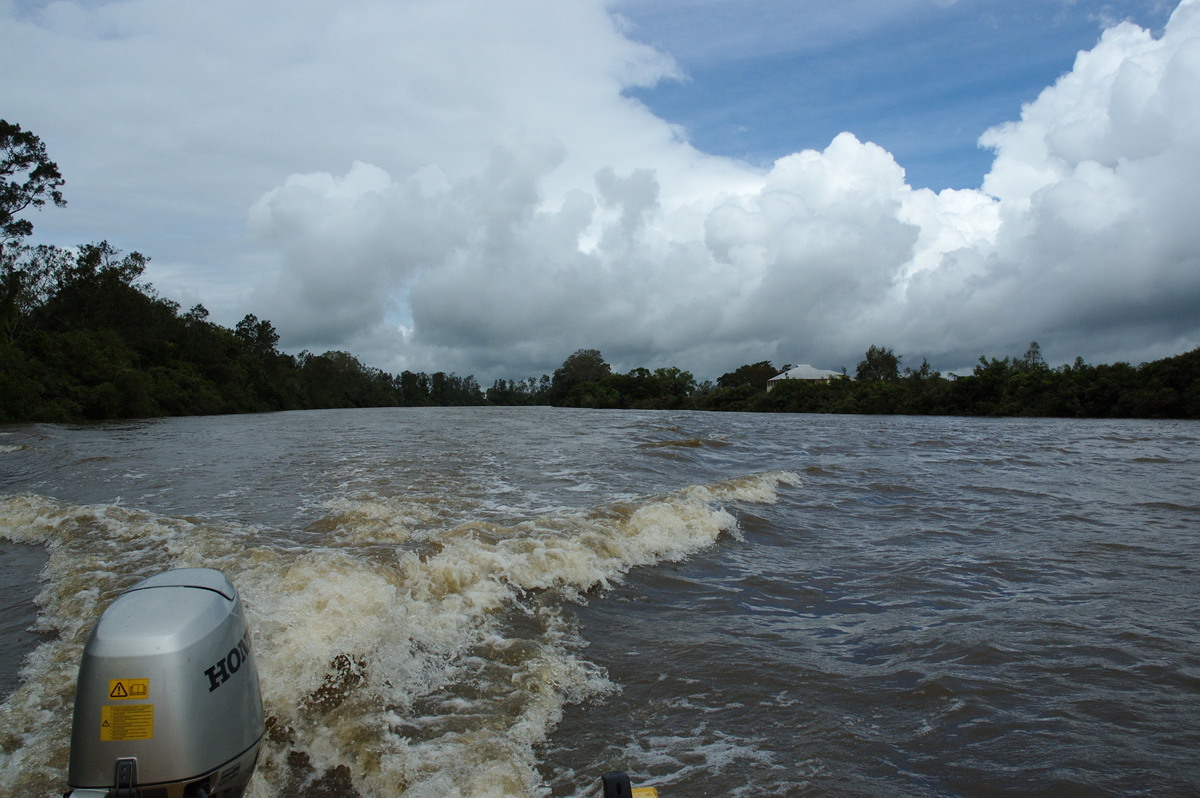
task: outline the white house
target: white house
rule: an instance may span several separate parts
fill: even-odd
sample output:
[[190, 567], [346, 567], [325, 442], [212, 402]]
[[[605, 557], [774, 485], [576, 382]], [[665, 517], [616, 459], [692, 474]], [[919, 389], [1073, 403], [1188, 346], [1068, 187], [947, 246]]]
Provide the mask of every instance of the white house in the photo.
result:
[[842, 372], [816, 368], [808, 364], [801, 364], [768, 380], [768, 392], [776, 384], [784, 380], [829, 381], [833, 379], [846, 377]]

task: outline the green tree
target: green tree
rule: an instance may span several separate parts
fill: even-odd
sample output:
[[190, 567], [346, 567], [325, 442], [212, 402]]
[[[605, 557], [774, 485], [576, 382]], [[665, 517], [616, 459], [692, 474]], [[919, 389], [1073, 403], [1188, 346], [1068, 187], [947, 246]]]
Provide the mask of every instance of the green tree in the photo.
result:
[[865, 354], [865, 359], [858, 364], [856, 374], [857, 380], [865, 382], [888, 381], [898, 380], [900, 375], [900, 357], [896, 356], [891, 349], [877, 346], [872, 344]]
[[658, 386], [660, 403], [664, 407], [677, 408], [682, 406], [686, 399], [696, 391], [697, 384], [693, 374], [675, 367], [657, 368], [654, 373], [654, 377]]
[[722, 388], [733, 388], [743, 386], [750, 386], [764, 391], [768, 386], [768, 381], [782, 370], [778, 370], [768, 361], [761, 361], [753, 364], [744, 365], [733, 371], [722, 375], [717, 379], [717, 385]]
[[595, 392], [595, 386], [611, 373], [611, 367], [604, 359], [600, 351], [595, 349], [580, 349], [568, 357], [552, 377], [550, 396], [551, 403], [557, 405], [577, 406], [582, 403], [585, 395]]
[[313, 355], [307, 351], [302, 353], [297, 360], [307, 398], [306, 405], [311, 408], [394, 406], [401, 404], [401, 394], [393, 379], [379, 370], [365, 365], [347, 351], [328, 351], [321, 355]]
[[946, 405], [946, 395], [949, 387], [947, 381], [941, 379], [941, 374], [933, 369], [925, 358], [918, 369], [905, 368], [902, 383], [904, 388], [899, 411], [906, 414], [927, 415], [942, 414], [948, 412]]
[[54, 294], [74, 260], [74, 256], [66, 250], [51, 246], [10, 245], [0, 264], [0, 330], [9, 341], [13, 341], [20, 335], [33, 329], [39, 321], [36, 313]]
[[1048, 371], [1049, 367], [1046, 363], [1041, 353], [1039, 345], [1037, 341], [1032, 341], [1024, 355], [1020, 358], [1013, 361], [1014, 369], [1025, 371]]
[[248, 352], [254, 355], [263, 356], [274, 354], [280, 337], [269, 320], [260, 320], [253, 314], [248, 314], [235, 326], [235, 334], [244, 344]]
[[428, 375], [404, 370], [400, 376], [400, 383], [403, 401], [406, 406], [423, 406], [433, 404], [430, 394], [430, 381]]
[[20, 126], [0, 119], [0, 256], [8, 243], [22, 239], [32, 233], [32, 223], [25, 219], [16, 219], [17, 215], [30, 208], [41, 208], [48, 200], [62, 208], [66, 203], [59, 188], [65, 183], [56, 164], [48, 158], [43, 142], [31, 132], [22, 130]]
[[543, 375], [539, 384], [539, 378], [531, 377], [520, 380], [513, 380], [497, 379], [491, 388], [487, 389], [485, 398], [488, 404], [508, 406], [525, 406], [545, 404], [547, 387], [551, 378], [547, 375]]

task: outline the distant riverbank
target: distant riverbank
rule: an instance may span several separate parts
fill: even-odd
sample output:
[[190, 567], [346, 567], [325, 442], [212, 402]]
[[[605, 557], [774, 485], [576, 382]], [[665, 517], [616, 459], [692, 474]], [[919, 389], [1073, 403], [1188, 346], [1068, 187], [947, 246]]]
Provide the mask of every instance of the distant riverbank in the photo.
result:
[[822, 381], [786, 380], [772, 384], [767, 381], [786, 369], [764, 361], [739, 367], [715, 380], [701, 382], [680, 367], [635, 368], [624, 374], [614, 372], [597, 349], [577, 350], [551, 375], [496, 381], [485, 391], [473, 377], [444, 372], [391, 374], [366, 365], [348, 352], [286, 354], [278, 350], [279, 336], [271, 322], [248, 313], [232, 330], [213, 323], [202, 304], [185, 311], [140, 281], [148, 259], [136, 252], [125, 256], [103, 241], [71, 252], [53, 247], [7, 249], [0, 308], [0, 422], [38, 421], [68, 423], [109, 419], [229, 414], [286, 410], [403, 406], [542, 405], [595, 408], [934, 415], [1028, 416], [1127, 418], [1200, 418], [1200, 349], [1135, 367], [1128, 364], [1047, 366], [1035, 342], [1022, 357], [980, 358], [971, 374], [943, 376], [923, 361], [918, 368], [901, 367], [901, 358], [885, 347], [871, 346], [853, 376]]

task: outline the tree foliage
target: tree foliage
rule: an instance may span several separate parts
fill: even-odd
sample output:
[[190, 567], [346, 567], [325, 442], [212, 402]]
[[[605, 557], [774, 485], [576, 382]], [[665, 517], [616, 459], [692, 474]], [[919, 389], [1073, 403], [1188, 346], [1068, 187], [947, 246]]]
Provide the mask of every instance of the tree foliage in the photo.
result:
[[944, 377], [923, 361], [918, 369], [907, 368], [893, 378], [891, 364], [901, 362], [889, 349], [872, 346], [859, 368], [869, 378], [809, 382], [797, 380], [782, 381], [768, 392], [739, 385], [698, 393], [691, 404], [698, 409], [719, 410], [881, 414], [1088, 417], [1200, 418], [1200, 349], [1136, 367], [1125, 363], [1091, 366], [1078, 359], [1071, 365], [1051, 369], [1045, 362], [1035, 341], [1021, 357], [980, 358], [970, 375]]
[[744, 365], [733, 371], [722, 375], [717, 379], [717, 386], [724, 388], [735, 388], [745, 386], [755, 389], [766, 390], [770, 379], [786, 369], [777, 369], [768, 361], [761, 361], [753, 364]]
[[9, 243], [25, 238], [32, 233], [33, 227], [29, 220], [15, 218], [28, 208], [41, 208], [48, 200], [60, 207], [66, 204], [60, 189], [64, 181], [56, 164], [48, 158], [43, 142], [31, 132], [22, 130], [20, 126], [0, 119], [0, 256]]
[[611, 367], [604, 359], [600, 351], [595, 349], [581, 349], [571, 354], [553, 374], [549, 395], [550, 401], [555, 404], [569, 406], [592, 406], [592, 398], [599, 388], [599, 383], [611, 373]]
[[586, 349], [573, 353], [554, 374], [545, 397], [548, 402], [560, 406], [592, 408], [657, 409], [687, 408], [691, 406], [691, 399], [698, 388], [693, 374], [675, 367], [661, 367], [652, 371], [644, 367], [637, 367], [626, 373], [614, 373], [598, 349]]
[[856, 373], [856, 379], [865, 382], [894, 381], [900, 378], [900, 358], [895, 355], [891, 349], [873, 345], [867, 350], [864, 360], [859, 362]]
[[73, 421], [131, 417], [251, 412], [315, 408], [485, 403], [484, 395], [473, 378], [439, 372], [431, 376], [406, 372], [397, 377], [367, 366], [346, 352], [302, 353], [297, 357], [278, 352], [279, 335], [270, 321], [248, 314], [231, 330], [209, 321], [209, 312], [200, 304], [181, 314], [178, 304], [158, 296], [142, 279], [148, 259], [138, 253], [123, 254], [104, 241], [71, 251], [50, 247], [19, 246], [4, 260], [0, 283], [0, 421]]
[[540, 379], [531, 377], [520, 380], [497, 379], [486, 392], [486, 399], [489, 404], [511, 406], [524, 406], [549, 404], [551, 377], [543, 374]]

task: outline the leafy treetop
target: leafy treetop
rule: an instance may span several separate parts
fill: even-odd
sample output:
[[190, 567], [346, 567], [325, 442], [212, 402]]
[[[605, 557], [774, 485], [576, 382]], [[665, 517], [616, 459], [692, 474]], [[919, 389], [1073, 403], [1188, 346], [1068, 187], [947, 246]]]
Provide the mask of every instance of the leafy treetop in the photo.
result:
[[19, 213], [31, 207], [39, 208], [49, 200], [59, 207], [66, 205], [59, 187], [65, 183], [56, 164], [48, 158], [44, 143], [31, 132], [22, 130], [20, 126], [0, 119], [0, 249], [7, 243], [19, 240], [31, 234], [33, 227], [31, 221], [15, 218]]

